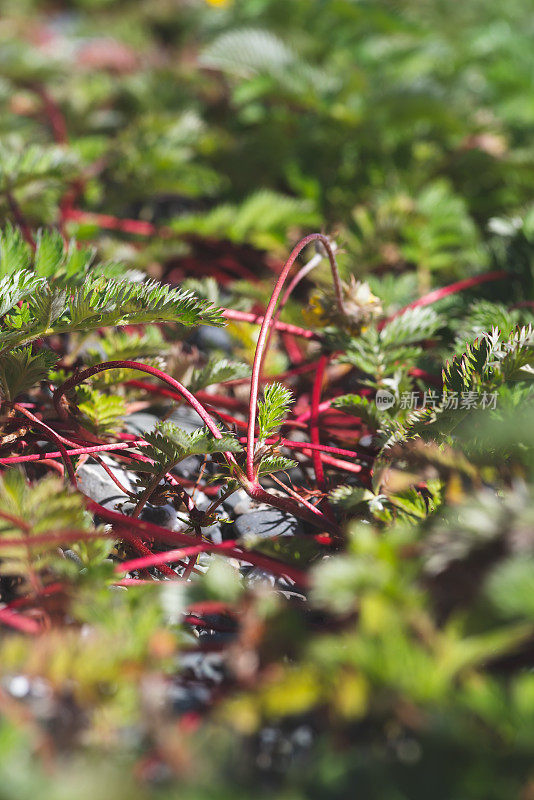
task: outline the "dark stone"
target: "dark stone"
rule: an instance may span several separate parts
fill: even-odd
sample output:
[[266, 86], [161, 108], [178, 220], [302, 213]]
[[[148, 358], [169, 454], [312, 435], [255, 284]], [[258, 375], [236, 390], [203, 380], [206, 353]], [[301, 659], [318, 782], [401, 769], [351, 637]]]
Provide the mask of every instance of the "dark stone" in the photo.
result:
[[153, 524], [173, 530], [176, 530], [181, 524], [177, 517], [177, 512], [171, 504], [167, 504], [159, 506], [147, 503], [140, 513], [140, 519], [144, 520]]
[[164, 419], [173, 423], [187, 432], [191, 432], [204, 425], [200, 416], [187, 404], [179, 406], [167, 417], [168, 410], [162, 407], [153, 411], [149, 411], [135, 412], [127, 416], [124, 421], [127, 428], [130, 432], [136, 435], [142, 436], [146, 433], [152, 431], [157, 423]]
[[169, 699], [174, 713], [179, 715], [194, 711], [199, 711], [205, 708], [209, 703], [211, 699], [211, 692], [205, 687], [201, 685], [185, 685], [173, 684], [169, 689]]
[[133, 434], [138, 436], [142, 436], [153, 429], [159, 419], [156, 415], [146, 412], [136, 412], [125, 417], [124, 423], [128, 431]]
[[235, 640], [236, 634], [232, 632], [224, 632], [214, 631], [203, 628], [198, 630], [199, 641], [204, 644], [208, 643], [211, 645], [227, 645]]
[[191, 338], [191, 342], [196, 345], [199, 349], [208, 350], [222, 350], [228, 353], [232, 352], [233, 346], [232, 339], [228, 332], [223, 328], [212, 326], [201, 325], [196, 329]]
[[252, 541], [256, 539], [268, 539], [280, 536], [291, 536], [303, 532], [302, 526], [299, 520], [292, 515], [280, 510], [274, 508], [267, 510], [258, 510], [243, 514], [238, 516], [234, 522], [234, 530], [237, 537]]
[[203, 458], [199, 456], [190, 456], [179, 462], [173, 469], [172, 472], [180, 476], [189, 480], [196, 481], [200, 473], [203, 461]]
[[[140, 512], [139, 519], [168, 529], [172, 531], [179, 531], [185, 529], [186, 525], [179, 519], [178, 514], [172, 504], [156, 505], [147, 503]], [[122, 505], [121, 512], [128, 516], [132, 515], [135, 504], [130, 501]], [[157, 541], [154, 546], [154, 549], [158, 549]], [[164, 549], [168, 546], [164, 545]]]
[[168, 420], [189, 433], [205, 425], [202, 419], [192, 407], [187, 404], [184, 404], [175, 409], [171, 415], [167, 417]]

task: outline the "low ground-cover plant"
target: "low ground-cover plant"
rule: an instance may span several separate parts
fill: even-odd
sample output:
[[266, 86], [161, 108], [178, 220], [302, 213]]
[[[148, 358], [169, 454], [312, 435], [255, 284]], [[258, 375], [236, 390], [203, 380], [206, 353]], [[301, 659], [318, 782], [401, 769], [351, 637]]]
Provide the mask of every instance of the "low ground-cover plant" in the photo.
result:
[[[525, 3], [448, 5], [328, 0], [181, 3], [78, 0], [70, 5], [9, 1], [1, 25], [0, 248], [0, 797], [244, 797], [495, 798], [532, 796], [534, 742], [532, 473], [534, 344], [529, 11]], [[338, 232], [333, 237], [315, 233], [323, 224]]]
[[[227, 726], [257, 750], [260, 768], [274, 780], [286, 758], [295, 786], [308, 793], [314, 782], [292, 774], [300, 758], [295, 731], [304, 730], [305, 749], [332, 746], [325, 730], [348, 737], [338, 796], [354, 781], [373, 782], [386, 763], [384, 792], [398, 780], [409, 786], [412, 759], [423, 781], [435, 736], [441, 749], [456, 746], [457, 731], [468, 725], [466, 746], [485, 763], [479, 739], [485, 726], [496, 726], [484, 745], [493, 753], [492, 736], [512, 747], [506, 731], [523, 703], [500, 719], [486, 697], [529, 692], [522, 668], [534, 635], [526, 592], [532, 578], [528, 524], [531, 466], [533, 334], [529, 307], [507, 312], [505, 305], [475, 300], [458, 321], [432, 307], [465, 288], [460, 282], [391, 315], [366, 285], [340, 281], [332, 245], [322, 234], [308, 236], [296, 247], [281, 273], [264, 315], [221, 309], [187, 291], [170, 289], [112, 267], [116, 277], [106, 278], [88, 254], [50, 234], [38, 234], [34, 253], [17, 229], [7, 227], [0, 240], [4, 293], [4, 332], [0, 364], [2, 392], [1, 623], [13, 632], [2, 640], [2, 660], [6, 697], [22, 692], [30, 719], [34, 717], [33, 685], [47, 687], [50, 744], [59, 749], [117, 733], [126, 724], [150, 737], [156, 762], [178, 771], [185, 786], [179, 755], [190, 725], [206, 724], [211, 737]], [[315, 240], [331, 263], [334, 289], [315, 293], [307, 315], [320, 327], [308, 328], [281, 323], [279, 300], [297, 254]], [[252, 368], [227, 360], [209, 362], [183, 338], [188, 324], [221, 324], [225, 316], [260, 326]], [[265, 348], [301, 336], [301, 362], [274, 381], [263, 369]], [[277, 512], [267, 531], [243, 528], [230, 502], [242, 490], [256, 503], [248, 517], [262, 520], [269, 506]], [[140, 436], [126, 432], [132, 409], [149, 407], [155, 398], [165, 403], [153, 428]], [[349, 766], [361, 725], [369, 747], [394, 747], [394, 757], [377, 751], [368, 767]], [[93, 463], [116, 490], [116, 499], [104, 501], [86, 481]], [[211, 674], [201, 659], [188, 679], [187, 652], [207, 653], [216, 651], [220, 673]], [[190, 430], [164, 418], [186, 404], [199, 420]], [[185, 725], [174, 746], [161, 747], [177, 716]], [[398, 709], [395, 697], [429, 719], [417, 722]], [[110, 338], [108, 326], [126, 326], [135, 338]], [[472, 342], [454, 343], [453, 330], [473, 331]], [[136, 360], [132, 348], [151, 355], [161, 345], [158, 361]], [[145, 719], [145, 705], [156, 702], [157, 722]], [[188, 355], [189, 364], [173, 360], [171, 347]], [[252, 764], [241, 767], [245, 784], [257, 770]], [[159, 524], [157, 511], [174, 514], [173, 523]], [[197, 458], [192, 479], [179, 466]], [[169, 706], [174, 690], [182, 698], [173, 714]], [[509, 430], [521, 415], [521, 438]], [[439, 731], [447, 718], [455, 734]], [[81, 272], [69, 270], [74, 253]], [[529, 752], [528, 722], [522, 746]], [[240, 390], [250, 383], [248, 404]], [[386, 723], [396, 732], [382, 739]], [[501, 319], [500, 328], [483, 324]]]

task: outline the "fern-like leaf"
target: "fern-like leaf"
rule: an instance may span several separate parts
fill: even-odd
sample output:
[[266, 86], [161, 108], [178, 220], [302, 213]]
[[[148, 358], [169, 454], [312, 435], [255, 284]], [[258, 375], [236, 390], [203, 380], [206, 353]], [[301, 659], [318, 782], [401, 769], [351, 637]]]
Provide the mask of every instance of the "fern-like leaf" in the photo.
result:
[[225, 359], [210, 362], [200, 369], [195, 369], [189, 383], [190, 390], [194, 392], [205, 387], [231, 380], [248, 377], [250, 373], [250, 367], [246, 364]]
[[[24, 590], [26, 586], [35, 589], [46, 579], [46, 573], [57, 562], [62, 562], [57, 550], [57, 538], [62, 532], [87, 531], [87, 523], [81, 495], [66, 490], [62, 480], [56, 476], [48, 476], [30, 486], [21, 470], [16, 468], [5, 471], [0, 480], [0, 539], [19, 540], [9, 544], [2, 544], [0, 555], [0, 574], [18, 577], [21, 581], [20, 589]], [[54, 544], [49, 544], [40, 540], [34, 542], [31, 538], [48, 534], [54, 537]]]
[[273, 455], [271, 456], [266, 456], [261, 459], [258, 470], [258, 476], [264, 476], [276, 472], [289, 470], [298, 466], [298, 462], [283, 456]]
[[147, 456], [152, 460], [154, 464], [143, 463], [135, 466], [138, 471], [156, 474], [164, 474], [170, 470], [183, 459], [193, 455], [204, 455], [225, 452], [240, 452], [242, 447], [232, 434], [223, 434], [221, 438], [217, 438], [205, 427], [197, 429], [189, 433], [170, 422], [161, 422], [156, 425], [153, 431], [145, 434], [145, 440], [150, 444], [143, 449], [143, 454]]
[[382, 420], [383, 416], [378, 410], [375, 403], [362, 396], [353, 394], [349, 394], [335, 398], [332, 404], [334, 408], [338, 409], [344, 412], [358, 417], [365, 423], [378, 428]]
[[52, 350], [42, 349], [33, 354], [31, 346], [20, 349], [5, 353], [0, 358], [0, 391], [3, 397], [9, 401], [13, 401], [21, 394], [27, 391], [40, 381], [46, 378], [50, 370], [56, 364], [58, 357]]
[[[114, 265], [99, 265], [93, 268], [91, 251], [76, 248], [73, 242], [66, 247], [58, 233], [39, 233], [34, 263], [30, 251], [17, 231], [8, 226], [0, 237], [0, 314], [4, 318], [4, 328], [0, 335], [0, 354], [12, 348], [25, 345], [42, 336], [80, 331], [86, 333], [97, 328], [161, 322], [175, 322], [187, 326], [200, 324], [215, 325], [225, 324], [221, 313], [209, 300], [197, 298], [192, 292], [163, 285], [155, 281], [133, 281], [125, 274], [122, 279], [105, 277], [107, 272], [116, 270]], [[98, 270], [98, 278], [93, 278], [89, 273], [91, 269]], [[19, 301], [25, 301], [18, 307]]]
[[116, 395], [105, 394], [97, 389], [91, 389], [84, 386], [79, 388], [78, 398], [82, 401], [78, 403], [78, 410], [83, 414], [86, 420], [81, 423], [96, 433], [105, 434], [111, 433], [116, 431], [119, 420], [123, 417], [126, 412], [126, 407], [124, 399]]
[[442, 318], [430, 307], [416, 307], [407, 310], [387, 323], [381, 331], [380, 338], [382, 345], [388, 346], [395, 345], [395, 346], [412, 344], [433, 336], [442, 324]]
[[467, 346], [463, 353], [447, 362], [442, 372], [444, 392], [459, 393], [472, 389], [477, 377], [480, 378], [487, 364], [491, 349], [489, 340], [484, 336]]
[[258, 417], [259, 439], [264, 440], [277, 430], [285, 418], [293, 398], [291, 391], [281, 384], [276, 382], [267, 386], [264, 391], [264, 398], [258, 402]]
[[43, 285], [43, 281], [27, 270], [21, 270], [11, 275], [5, 275], [0, 281], [0, 318], [10, 310], [20, 301], [24, 299], [38, 288]]

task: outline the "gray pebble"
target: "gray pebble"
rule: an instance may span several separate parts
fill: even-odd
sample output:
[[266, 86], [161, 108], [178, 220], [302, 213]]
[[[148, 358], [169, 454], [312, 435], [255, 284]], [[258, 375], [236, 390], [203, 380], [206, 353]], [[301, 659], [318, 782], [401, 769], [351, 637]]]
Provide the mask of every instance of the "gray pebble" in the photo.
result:
[[66, 549], [63, 551], [65, 558], [75, 563], [78, 567], [83, 568], [83, 561], [77, 553], [71, 549]]
[[145, 412], [135, 412], [124, 418], [124, 423], [129, 433], [139, 436], [143, 436], [147, 432], [151, 431], [159, 420], [159, 417], [151, 413]]
[[189, 456], [181, 461], [173, 468], [172, 472], [176, 473], [177, 475], [190, 480], [196, 481], [200, 473], [202, 465], [203, 458], [199, 456]]
[[238, 516], [251, 511], [253, 508], [253, 500], [248, 496], [244, 490], [239, 489], [223, 501], [222, 506], [227, 513], [234, 517]]
[[214, 349], [222, 350], [229, 353], [232, 351], [233, 347], [232, 339], [228, 332], [223, 328], [212, 326], [201, 325], [195, 331], [191, 339], [194, 344], [201, 349], [211, 350]]
[[224, 526], [218, 523], [211, 526], [205, 527], [202, 528], [202, 535], [210, 539], [213, 543], [217, 544], [221, 544], [223, 540], [223, 528], [227, 528], [231, 527], [226, 525]]
[[[118, 503], [123, 502], [128, 499], [128, 495], [121, 491], [109, 476], [101, 465], [97, 464], [85, 463], [77, 471], [78, 487], [82, 493], [86, 495], [101, 505], [111, 510], [115, 510]], [[128, 491], [132, 489], [130, 478], [127, 472], [114, 466], [107, 459], [107, 464], [113, 473]]]
[[247, 542], [252, 542], [257, 539], [268, 539], [280, 536], [291, 536], [304, 532], [299, 520], [292, 515], [277, 509], [272, 508], [268, 510], [257, 510], [240, 515], [234, 522], [234, 530], [237, 537], [243, 539]]

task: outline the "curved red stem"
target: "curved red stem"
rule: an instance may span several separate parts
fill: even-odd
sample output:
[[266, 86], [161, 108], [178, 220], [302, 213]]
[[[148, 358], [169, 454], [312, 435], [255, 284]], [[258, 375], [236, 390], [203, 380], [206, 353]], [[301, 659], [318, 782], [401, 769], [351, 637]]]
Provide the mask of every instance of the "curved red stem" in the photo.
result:
[[264, 316], [260, 331], [252, 370], [249, 406], [249, 417], [247, 437], [246, 469], [248, 481], [255, 481], [254, 460], [254, 433], [258, 396], [260, 374], [265, 350], [265, 345], [271, 321], [274, 315], [277, 302], [285, 282], [296, 259], [302, 250], [312, 241], [321, 241], [325, 247], [329, 258], [338, 305], [343, 311], [343, 303], [341, 283], [334, 254], [327, 238], [323, 234], [315, 233], [304, 238], [295, 246], [279, 276]]

